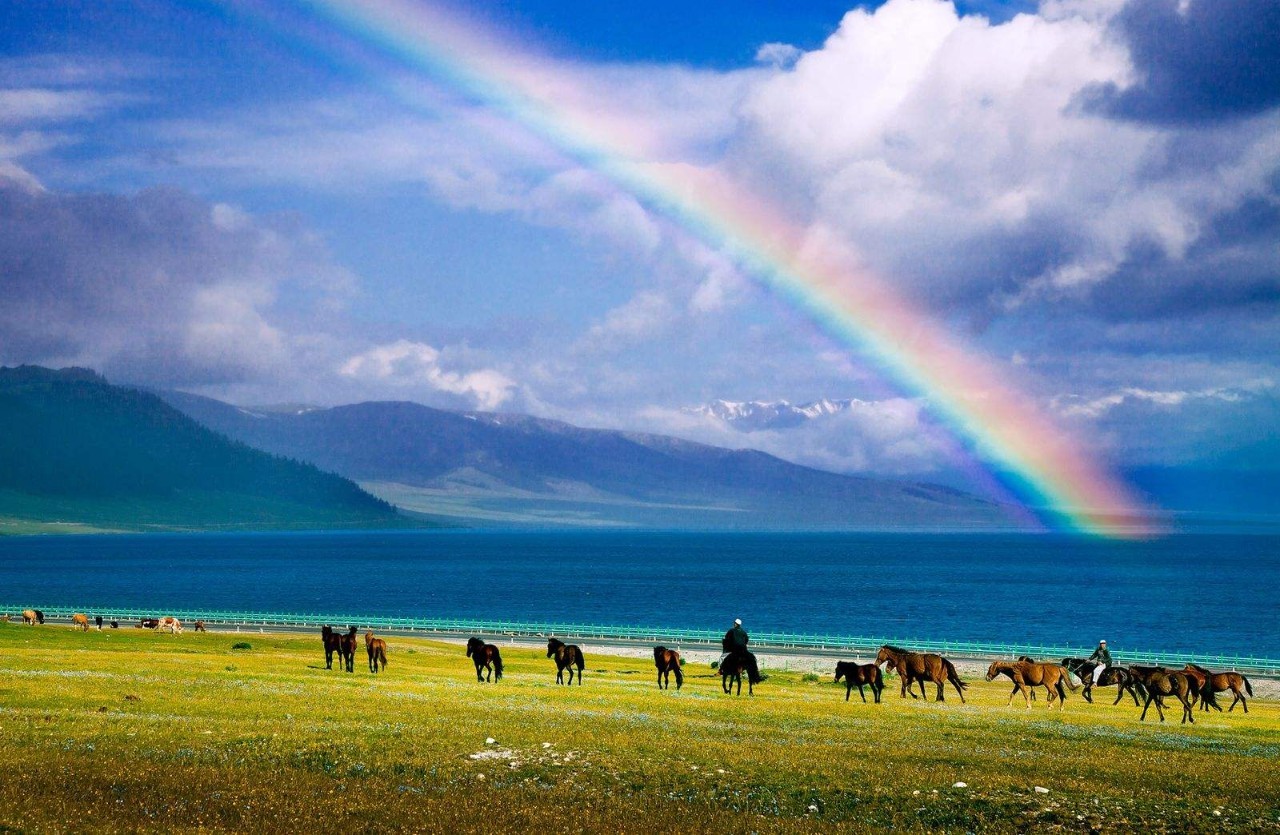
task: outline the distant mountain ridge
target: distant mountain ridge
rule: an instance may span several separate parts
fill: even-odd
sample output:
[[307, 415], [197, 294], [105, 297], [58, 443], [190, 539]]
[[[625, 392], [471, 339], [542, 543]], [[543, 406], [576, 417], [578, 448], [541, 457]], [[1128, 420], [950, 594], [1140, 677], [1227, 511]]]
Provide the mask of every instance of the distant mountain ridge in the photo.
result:
[[840, 475], [795, 465], [758, 451], [724, 449], [665, 436], [586, 428], [525, 415], [447, 411], [407, 402], [374, 402], [296, 412], [252, 410], [180, 392], [163, 392], [167, 402], [212, 429], [257, 448], [304, 461], [341, 474], [408, 509], [453, 519], [503, 521], [522, 524], [642, 525], [651, 527], [873, 529], [1007, 529], [1020, 525], [1009, 509], [946, 487]]
[[348, 479], [318, 470], [312, 465], [275, 457], [213, 432], [147, 392], [112, 385], [91, 370], [26, 367], [0, 368], [0, 517], [30, 525], [76, 524], [99, 529], [285, 529], [387, 526], [404, 524], [393, 506], [365, 492]]
[[718, 399], [704, 405], [686, 408], [685, 413], [717, 419], [740, 431], [747, 432], [764, 430], [793, 428], [812, 420], [841, 413], [864, 403], [856, 399], [823, 399], [796, 406], [784, 400], [770, 401], [730, 401]]

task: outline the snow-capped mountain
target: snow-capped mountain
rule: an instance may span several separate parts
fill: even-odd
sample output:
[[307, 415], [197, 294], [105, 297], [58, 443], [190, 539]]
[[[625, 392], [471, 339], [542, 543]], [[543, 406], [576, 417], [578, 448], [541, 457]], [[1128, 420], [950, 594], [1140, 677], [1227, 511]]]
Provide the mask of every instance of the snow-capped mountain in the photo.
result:
[[782, 429], [796, 427], [808, 421], [841, 413], [863, 403], [855, 399], [835, 400], [824, 398], [807, 404], [795, 405], [783, 400], [737, 402], [717, 399], [708, 404], [686, 409], [689, 413], [719, 420], [740, 431], [751, 432], [769, 429]]

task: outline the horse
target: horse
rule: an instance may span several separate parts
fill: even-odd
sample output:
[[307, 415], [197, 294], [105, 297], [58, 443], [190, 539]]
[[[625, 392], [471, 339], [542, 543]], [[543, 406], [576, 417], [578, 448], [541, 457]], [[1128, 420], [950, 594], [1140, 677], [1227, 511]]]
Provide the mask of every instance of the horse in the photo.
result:
[[338, 633], [329, 625], [324, 625], [321, 630], [326, 662], [326, 669], [332, 669], [332, 662], [334, 653], [337, 652], [339, 656], [340, 668], [342, 664], [342, 635]]
[[[1142, 681], [1128, 670], [1120, 667], [1107, 667], [1102, 673], [1098, 682], [1098, 686], [1117, 686], [1117, 696], [1113, 702], [1113, 706], [1119, 703], [1126, 692], [1133, 698], [1136, 708], [1141, 706], [1139, 699], [1146, 697], [1146, 689]], [[1087, 680], [1086, 687], [1093, 681], [1091, 677]]]
[[671, 673], [675, 675], [677, 690], [681, 689], [683, 684], [682, 661], [680, 653], [676, 650], [669, 649], [664, 646], [655, 646], [653, 652], [659, 689], [669, 689]]
[[746, 673], [749, 687], [749, 695], [753, 695], [754, 684], [762, 681], [754, 654], [744, 648], [738, 648], [729, 654], [718, 667], [722, 677], [722, 688], [724, 693], [731, 693], [735, 682], [737, 686], [736, 695], [740, 695], [743, 674]]
[[77, 613], [72, 615], [71, 622], [73, 628], [80, 628], [87, 633], [89, 630], [89, 619], [84, 613]]
[[387, 646], [385, 640], [377, 637], [371, 631], [367, 631], [364, 637], [368, 659], [370, 673], [377, 674], [379, 671], [378, 667], [380, 662], [382, 671], [385, 671], [387, 660]]
[[206, 626], [204, 620], [197, 620], [194, 625], [195, 632], [207, 632]]
[[902, 696], [906, 695], [910, 683], [918, 679], [921, 683], [922, 696], [924, 692], [924, 681], [931, 681], [937, 685], [937, 694], [936, 701], [944, 701], [944, 683], [950, 680], [964, 704], [964, 694], [967, 684], [960, 679], [953, 663], [939, 655], [931, 653], [915, 653], [887, 644], [880, 648], [875, 662], [877, 666], [891, 659], [902, 678]]
[[1182, 724], [1189, 722], [1194, 723], [1194, 713], [1192, 709], [1195, 694], [1194, 679], [1185, 672], [1171, 671], [1156, 668], [1154, 672], [1142, 676], [1142, 680], [1147, 690], [1147, 695], [1140, 720], [1144, 722], [1148, 709], [1154, 700], [1161, 722], [1165, 721], [1162, 706], [1162, 696], [1174, 695], [1182, 704], [1183, 708]]
[[467, 643], [467, 656], [473, 659], [478, 682], [500, 681], [503, 675], [503, 663], [498, 645], [486, 644], [480, 637], [471, 637]]
[[1049, 709], [1057, 697], [1061, 711], [1064, 707], [1066, 698], [1065, 682], [1073, 692], [1079, 687], [1071, 683], [1067, 669], [1061, 665], [1020, 659], [1016, 662], [992, 661], [985, 678], [988, 682], [1002, 674], [1008, 676], [1016, 685], [1007, 702], [1011, 705], [1013, 696], [1021, 690], [1028, 710], [1031, 706], [1029, 695], [1031, 688], [1038, 686], [1045, 686], [1048, 693]]
[[348, 632], [339, 635], [339, 644], [338, 648], [341, 661], [348, 673], [353, 673], [354, 669], [354, 659], [358, 641], [357, 636], [358, 630], [356, 626], [350, 626]]
[[1212, 673], [1206, 669], [1193, 664], [1186, 664], [1185, 671], [1199, 673], [1206, 678], [1201, 688], [1202, 709], [1207, 710], [1210, 705], [1222, 712], [1214, 694], [1230, 689], [1235, 696], [1227, 712], [1233, 711], [1237, 701], [1242, 705], [1246, 714], [1248, 713], [1247, 701], [1244, 695], [1245, 691], [1250, 698], [1254, 695], [1250, 682], [1245, 676], [1237, 672]]
[[834, 682], [838, 683], [843, 676], [846, 683], [846, 701], [849, 701], [853, 687], [857, 685], [862, 699], [866, 704], [864, 685], [870, 685], [873, 691], [874, 703], [881, 703], [881, 694], [884, 688], [883, 677], [880, 667], [874, 664], [862, 664], [852, 661], [838, 661], [835, 670]]
[[39, 610], [27, 609], [22, 612], [24, 625], [29, 625], [44, 624], [44, 619], [43, 612]]
[[177, 618], [170, 616], [166, 616], [159, 619], [156, 627], [158, 631], [167, 629], [174, 635], [182, 633], [182, 626]]
[[572, 685], [574, 672], [573, 668], [576, 664], [578, 674], [578, 685], [582, 685], [582, 672], [585, 666], [585, 659], [579, 645], [566, 644], [553, 637], [548, 640], [547, 658], [554, 657], [557, 667], [557, 683], [562, 684], [564, 671], [568, 668], [569, 674], [568, 684]]

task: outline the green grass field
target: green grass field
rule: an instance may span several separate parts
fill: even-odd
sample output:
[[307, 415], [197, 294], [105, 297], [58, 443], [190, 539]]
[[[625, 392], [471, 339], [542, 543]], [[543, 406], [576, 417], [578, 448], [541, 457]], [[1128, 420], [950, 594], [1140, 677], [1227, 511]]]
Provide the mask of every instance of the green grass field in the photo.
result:
[[556, 687], [552, 663], [535, 650], [506, 648], [507, 675], [499, 685], [478, 685], [461, 646], [393, 637], [387, 673], [369, 675], [361, 646], [354, 675], [325, 669], [318, 635], [153, 634], [131, 629], [83, 634], [63, 626], [29, 627], [0, 624], [0, 732], [7, 776], [0, 783], [0, 831], [186, 830], [321, 831], [680, 831], [769, 832], [819, 829], [957, 831], [1280, 830], [1280, 705], [1258, 698], [1249, 713], [1198, 715], [1195, 727], [1139, 721], [1135, 708], [1070, 699], [1065, 712], [1005, 707], [1008, 686], [972, 680], [968, 705], [903, 701], [893, 680], [882, 705], [844, 702], [844, 686], [774, 671], [752, 698], [723, 696], [708, 666], [689, 664], [684, 691], [658, 692], [648, 660], [604, 657], [589, 648], [585, 687]]

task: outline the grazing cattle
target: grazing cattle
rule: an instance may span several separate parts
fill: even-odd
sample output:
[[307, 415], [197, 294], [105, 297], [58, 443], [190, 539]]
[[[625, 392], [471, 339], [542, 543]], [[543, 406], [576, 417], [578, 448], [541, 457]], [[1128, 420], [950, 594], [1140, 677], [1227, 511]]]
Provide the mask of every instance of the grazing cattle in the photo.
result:
[[846, 683], [846, 701], [849, 701], [853, 687], [857, 686], [864, 703], [866, 703], [864, 685], [871, 685], [875, 703], [881, 703], [881, 694], [884, 688], [883, 677], [880, 667], [875, 664], [861, 664], [851, 661], [838, 661], [835, 670], [835, 676], [834, 681], [838, 683], [843, 676]]
[[170, 616], [166, 616], [158, 619], [156, 630], [168, 630], [174, 635], [182, 633], [182, 627], [180, 622], [177, 618]]
[[503, 663], [499, 648], [493, 644], [488, 644], [478, 637], [473, 637], [468, 640], [466, 654], [473, 660], [478, 682], [500, 681], [503, 674]]
[[677, 650], [669, 649], [664, 646], [656, 646], [653, 650], [654, 659], [657, 670], [657, 678], [659, 689], [669, 689], [671, 673], [675, 675], [677, 690], [681, 689], [683, 684], [682, 661], [680, 654]]
[[101, 631], [103, 627], [104, 620], [102, 616], [95, 616], [95, 623], [97, 630]]
[[1247, 701], [1245, 697], [1245, 691], [1252, 698], [1253, 692], [1250, 682], [1244, 675], [1233, 671], [1229, 672], [1215, 673], [1193, 664], [1188, 664], [1184, 670], [1190, 674], [1196, 675], [1200, 681], [1202, 708], [1207, 711], [1210, 705], [1221, 712], [1221, 707], [1217, 704], [1215, 694], [1230, 689], [1235, 696], [1227, 712], [1232, 712], [1237, 702], [1243, 706], [1244, 712], [1248, 713]]
[[548, 640], [547, 658], [554, 658], [557, 666], [557, 684], [564, 683], [563, 676], [565, 669], [569, 670], [568, 684], [572, 685], [575, 665], [577, 669], [578, 685], [582, 685], [582, 672], [585, 666], [585, 659], [579, 645], [566, 644], [553, 637]]
[[1007, 704], [1011, 705], [1013, 696], [1021, 691], [1026, 703], [1026, 708], [1030, 709], [1030, 689], [1039, 686], [1044, 686], [1048, 692], [1048, 705], [1050, 709], [1057, 698], [1061, 710], [1065, 706], [1066, 694], [1064, 683], [1073, 691], [1080, 688], [1076, 685], [1070, 682], [1070, 675], [1066, 667], [1056, 664], [1035, 662], [1024, 658], [1015, 662], [1001, 661], [992, 661], [986, 676], [986, 681], [992, 681], [999, 675], [1005, 675], [1013, 681], [1015, 686]]
[[902, 679], [902, 697], [910, 691], [913, 698], [917, 698], [909, 686], [915, 681], [920, 681], [922, 696], [924, 695], [924, 681], [931, 681], [937, 685], [937, 694], [936, 701], [944, 701], [944, 683], [950, 680], [964, 704], [964, 694], [967, 684], [960, 679], [953, 663], [939, 655], [931, 653], [915, 653], [887, 644], [880, 648], [876, 661], [877, 666], [891, 660]]
[[204, 620], [196, 620], [194, 626], [195, 632], [207, 632], [206, 626]]
[[23, 611], [23, 624], [28, 625], [44, 624], [44, 619], [43, 612], [39, 610], [28, 609]]
[[385, 640], [377, 637], [371, 631], [367, 631], [364, 637], [368, 659], [369, 669], [371, 673], [377, 674], [381, 664], [381, 670], [385, 671], [387, 660], [387, 646]]
[[119, 623], [117, 620], [114, 620], [110, 621], [110, 628], [114, 629], [118, 629], [119, 627]]
[[736, 695], [740, 695], [743, 674], [747, 676], [749, 688], [749, 695], [753, 695], [754, 684], [762, 681], [755, 655], [744, 648], [738, 647], [729, 653], [719, 665], [719, 671], [722, 677], [722, 688], [724, 693], [731, 693], [735, 682], [737, 686]]
[[72, 616], [71, 621], [73, 628], [79, 628], [86, 632], [89, 631], [89, 621], [87, 616], [81, 613], [77, 613]]
[[160, 619], [156, 618], [142, 618], [139, 623], [139, 628], [150, 629], [157, 629], [160, 625]]

